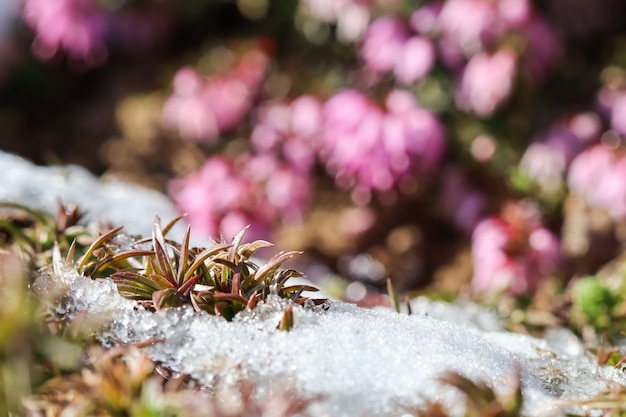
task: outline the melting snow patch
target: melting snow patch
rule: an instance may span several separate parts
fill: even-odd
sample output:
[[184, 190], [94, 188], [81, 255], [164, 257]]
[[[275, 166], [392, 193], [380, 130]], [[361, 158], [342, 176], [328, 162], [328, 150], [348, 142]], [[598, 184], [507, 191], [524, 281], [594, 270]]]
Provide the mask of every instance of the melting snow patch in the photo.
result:
[[483, 382], [500, 394], [510, 394], [515, 387], [517, 374], [521, 375], [526, 415], [564, 415], [557, 405], [560, 400], [588, 398], [607, 387], [597, 368], [577, 340], [565, 331], [553, 333], [548, 340], [500, 331], [486, 331], [420, 314], [408, 316], [383, 309], [366, 309], [335, 301], [327, 311], [294, 307], [295, 326], [289, 333], [276, 329], [286, 302], [276, 297], [258, 306], [256, 310], [239, 313], [232, 322], [187, 308], [166, 309], [155, 313], [119, 296], [113, 283], [108, 279], [96, 281], [78, 275], [72, 270], [65, 270], [61, 277], [45, 273], [35, 282], [34, 289], [41, 294], [64, 293], [52, 310], [69, 318], [81, 316], [99, 320], [99, 337], [102, 343], [109, 346], [160, 339], [146, 350], [151, 359], [172, 371], [190, 375], [200, 386], [209, 390], [232, 387], [242, 378], [252, 380], [262, 392], [278, 384], [290, 386], [302, 395], [320, 398], [311, 407], [317, 416], [340, 416], [401, 415], [403, 411], [423, 405], [429, 400], [441, 401], [452, 410], [461, 413], [462, 399], [455, 389], [439, 382], [438, 378], [444, 371], [453, 370], [476, 382]]

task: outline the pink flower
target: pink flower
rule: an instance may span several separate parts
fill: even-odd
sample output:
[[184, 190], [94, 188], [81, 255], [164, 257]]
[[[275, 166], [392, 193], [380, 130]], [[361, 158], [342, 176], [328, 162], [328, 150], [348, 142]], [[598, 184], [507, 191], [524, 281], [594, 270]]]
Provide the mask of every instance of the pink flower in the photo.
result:
[[592, 141], [599, 139], [601, 124], [599, 116], [592, 112], [586, 112], [573, 115], [558, 121], [546, 132], [540, 135], [536, 141], [528, 147], [520, 162], [520, 170], [527, 176], [539, 184], [542, 190], [551, 193], [558, 191], [563, 184], [564, 174], [571, 161]]
[[188, 67], [181, 68], [174, 77], [173, 84], [174, 90], [172, 95], [165, 101], [162, 113], [162, 123], [166, 128], [176, 131], [183, 139], [198, 142], [215, 143], [221, 133], [231, 130], [241, 122], [251, 109], [253, 98], [263, 79], [268, 60], [266, 56], [258, 51], [246, 53], [236, 67], [227, 73], [208, 78], [201, 77], [194, 68]]
[[471, 56], [484, 50], [485, 46], [490, 46], [495, 44], [508, 32], [522, 25], [530, 16], [531, 8], [528, 0], [501, 0], [497, 1], [487, 0], [448, 0], [443, 5], [439, 15], [438, 24], [444, 37], [454, 43], [467, 56]]
[[605, 209], [614, 220], [621, 221], [626, 219], [626, 156], [619, 150], [611, 149], [599, 143], [583, 152], [572, 161], [568, 175], [568, 184], [571, 191], [585, 199], [590, 206]]
[[492, 217], [482, 221], [477, 225], [472, 236], [472, 258], [474, 266], [472, 285], [473, 290], [480, 293], [491, 293], [506, 292], [516, 295], [532, 292], [540, 282], [554, 272], [560, 260], [561, 254], [559, 241], [554, 234], [540, 224], [535, 208], [518, 202], [506, 205], [501, 216]]
[[185, 177], [172, 180], [168, 185], [168, 191], [181, 212], [187, 213], [190, 224], [203, 235], [218, 238], [222, 233], [226, 239], [231, 239], [244, 227], [250, 223], [251, 227], [246, 236], [246, 240], [267, 239], [273, 226], [281, 222], [295, 222], [300, 221], [309, 199], [310, 186], [307, 178], [274, 159], [271, 155], [243, 155], [235, 159], [229, 159], [219, 156], [209, 158], [200, 170]]
[[257, 114], [258, 120], [251, 134], [251, 142], [256, 152], [281, 154], [294, 169], [304, 174], [308, 174], [315, 162], [316, 144], [321, 131], [322, 115], [322, 105], [319, 100], [311, 96], [301, 96], [289, 103], [277, 102], [266, 102], [259, 107]]
[[369, 27], [363, 39], [363, 43], [361, 49], [361, 54], [367, 66], [376, 71], [383, 72], [391, 71], [394, 67], [396, 58], [401, 52], [408, 37], [408, 33], [407, 29], [402, 21], [398, 19], [390, 17], [383, 17], [374, 21]]
[[387, 98], [385, 110], [373, 104], [365, 95], [353, 90], [343, 90], [327, 101], [324, 106], [323, 132], [321, 136], [319, 154], [329, 173], [334, 176], [339, 187], [353, 189], [353, 197], [360, 203], [368, 203], [371, 190], [388, 191], [408, 176], [430, 173], [437, 166], [445, 148], [442, 128], [433, 114], [419, 106], [413, 97], [408, 93], [394, 90]]
[[419, 36], [414, 36], [406, 41], [396, 57], [394, 64], [394, 74], [397, 80], [404, 84], [411, 84], [427, 75], [431, 70], [435, 61], [435, 50], [433, 44], [429, 39]]
[[511, 93], [516, 74], [516, 56], [511, 50], [502, 49], [492, 55], [482, 52], [472, 57], [464, 70], [460, 80], [456, 95], [456, 103], [463, 110], [472, 112], [482, 117], [489, 117], [507, 99]]
[[411, 36], [407, 25], [398, 18], [384, 17], [376, 20], [369, 27], [363, 39], [360, 52], [368, 68], [380, 73], [392, 71], [399, 82], [406, 84], [410, 84], [422, 78], [429, 73], [435, 63], [435, 50], [431, 41], [423, 36]]
[[33, 51], [41, 59], [47, 60], [53, 57], [58, 51], [64, 51], [71, 58], [78, 61], [83, 61], [89, 65], [100, 65], [106, 60], [108, 52], [105, 44], [106, 28], [107, 23], [105, 13], [97, 7], [92, 0], [24, 0], [23, 17], [27, 24], [35, 31], [36, 35], [33, 45]]

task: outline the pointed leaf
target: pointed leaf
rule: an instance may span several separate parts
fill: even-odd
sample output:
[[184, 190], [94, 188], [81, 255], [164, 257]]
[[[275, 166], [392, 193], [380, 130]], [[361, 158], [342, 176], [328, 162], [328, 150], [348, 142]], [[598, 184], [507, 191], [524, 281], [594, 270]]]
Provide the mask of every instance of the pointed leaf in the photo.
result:
[[152, 301], [154, 306], [156, 310], [160, 310], [166, 307], [172, 307], [177, 306], [181, 303], [178, 302], [178, 295], [175, 288], [162, 289], [164, 290], [155, 291], [152, 295]]
[[196, 256], [193, 263], [191, 265], [187, 270], [184, 277], [184, 281], [187, 281], [200, 266], [203, 265], [205, 260], [214, 255], [230, 247], [230, 244], [226, 244], [224, 243], [205, 250]]
[[229, 293], [216, 292], [211, 295], [211, 297], [218, 300], [231, 301], [237, 302], [242, 304], [243, 305], [247, 305], [248, 301], [249, 300], [242, 296]]
[[200, 275], [195, 275], [188, 280], [179, 287], [177, 291], [179, 296], [182, 297], [187, 297], [194, 287], [200, 278]]
[[97, 240], [92, 243], [83, 256], [77, 268], [77, 271], [82, 274], [85, 267], [89, 259], [93, 254], [94, 251], [101, 246], [108, 240], [120, 232], [124, 228], [121, 226], [110, 230], [104, 234], [100, 236]]
[[164, 236], [166, 236], [176, 223], [180, 222], [179, 221], [187, 216], [186, 214], [182, 214], [182, 215], [175, 218], [168, 223], [162, 230], [163, 237]]
[[181, 245], [181, 252], [179, 257], [177, 279], [177, 283], [184, 283], [184, 276], [187, 265], [189, 254], [190, 229], [190, 226], [188, 226]]
[[68, 250], [66, 257], [66, 262], [67, 264], [71, 264], [74, 262], [74, 258], [76, 246], [76, 238], [74, 238]]
[[293, 307], [290, 305], [285, 308], [282, 319], [277, 327], [280, 330], [285, 331], [289, 331], [293, 328], [294, 324], [293, 311]]
[[160, 218], [156, 215], [153, 225], [153, 241], [154, 251], [156, 255], [157, 262], [163, 273], [163, 276], [175, 285], [177, 284], [173, 269], [166, 251], [166, 246], [160, 225]]
[[145, 256], [154, 255], [154, 251], [150, 250], [136, 249], [127, 250], [121, 251], [102, 260], [101, 263], [95, 266], [91, 276], [95, 276], [98, 271], [103, 270], [107, 267], [113, 263], [116, 263], [129, 258]]
[[247, 309], [252, 310], [258, 305], [259, 298], [259, 294], [258, 293], [254, 293], [248, 300], [248, 302], [246, 306]]
[[238, 254], [245, 259], [250, 259], [256, 252], [258, 250], [262, 248], [275, 246], [271, 243], [263, 240], [258, 240], [253, 242], [241, 245], [238, 250]]
[[285, 262], [295, 256], [302, 254], [302, 251], [291, 251], [287, 252], [281, 252], [275, 255], [269, 259], [267, 263], [260, 268], [253, 274], [255, 282], [260, 282], [268, 275], [273, 271], [281, 266]]
[[228, 253], [228, 260], [234, 263], [236, 261], [235, 256], [237, 253], [240, 244], [243, 238], [243, 237], [250, 227], [250, 225], [247, 225], [234, 237], [232, 241], [232, 245]]

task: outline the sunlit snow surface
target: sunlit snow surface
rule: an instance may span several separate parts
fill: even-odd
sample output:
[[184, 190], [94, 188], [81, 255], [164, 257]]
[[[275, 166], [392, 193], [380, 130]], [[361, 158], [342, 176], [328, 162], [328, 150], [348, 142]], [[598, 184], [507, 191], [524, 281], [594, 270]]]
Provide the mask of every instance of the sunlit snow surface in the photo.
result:
[[[458, 413], [463, 404], [456, 390], [437, 381], [445, 370], [454, 370], [477, 382], [482, 381], [501, 394], [511, 393], [515, 385], [515, 376], [520, 372], [526, 405], [525, 414], [531, 416], [563, 416], [561, 400], [587, 398], [607, 387], [604, 378], [612, 378], [610, 367], [601, 371], [585, 353], [578, 341], [567, 331], [554, 331], [547, 340], [499, 331], [483, 331], [476, 326], [455, 324], [453, 319], [466, 320], [462, 310], [452, 304], [446, 314], [453, 321], [445, 321], [423, 313], [409, 316], [382, 309], [366, 309], [339, 302], [332, 302], [328, 311], [295, 307], [295, 328], [288, 332], [276, 330], [285, 302], [274, 298], [251, 312], [241, 313], [231, 322], [186, 308], [168, 309], [155, 313], [139, 308], [135, 302], [121, 298], [110, 280], [92, 281], [69, 269], [59, 276], [44, 274], [35, 283], [34, 290], [43, 295], [61, 292], [66, 296], [52, 307], [60, 315], [98, 323], [101, 343], [111, 346], [157, 339], [161, 341], [145, 349], [152, 359], [172, 371], [190, 375], [204, 388], [233, 388], [242, 377], [255, 382], [263, 393], [273, 386], [289, 386], [305, 397], [319, 397], [310, 408], [316, 416], [347, 416], [404, 415], [404, 411], [424, 404], [425, 400], [439, 400]], [[445, 310], [445, 304], [429, 303], [436, 312]], [[428, 302], [420, 300], [422, 311]]]
[[[115, 226], [123, 225], [128, 233], [145, 235], [150, 235], [153, 217], [158, 214], [166, 223], [175, 218], [178, 214], [172, 202], [165, 196], [155, 191], [139, 186], [115, 180], [109, 181], [101, 181], [80, 166], [55, 166], [45, 167], [37, 166], [17, 156], [0, 151], [0, 170], [2, 177], [0, 184], [0, 201], [19, 202], [33, 208], [44, 209], [54, 214], [60, 202], [66, 205], [76, 204], [89, 215], [87, 220], [96, 220], [101, 223], [110, 222]], [[178, 225], [171, 233], [181, 235], [184, 231], [182, 225]]]
[[[295, 328], [288, 332], [276, 330], [284, 305], [277, 299], [261, 305], [253, 312], [243, 312], [232, 322], [183, 308], [152, 313], [121, 297], [111, 280], [92, 281], [67, 268], [58, 274], [43, 274], [32, 288], [41, 295], [56, 300], [50, 307], [59, 315], [95, 325], [100, 339], [106, 346], [161, 339], [145, 350], [153, 360], [172, 371], [190, 375], [208, 390], [235, 385], [241, 377], [254, 381], [262, 392], [278, 387], [291, 387], [304, 397], [316, 397], [310, 412], [317, 416], [345, 416], [404, 415], [405, 410], [422, 405], [428, 400], [441, 401], [454, 411], [460, 412], [463, 402], [457, 391], [438, 382], [438, 377], [447, 370], [454, 370], [477, 382], [484, 382], [500, 394], [511, 393], [517, 373], [521, 374], [526, 416], [563, 416], [562, 400], [588, 398], [605, 389], [609, 380], [621, 382], [618, 372], [608, 367], [598, 367], [573, 335], [565, 330], [553, 330], [541, 339], [505, 332], [496, 317], [473, 304], [449, 304], [418, 299], [412, 302], [413, 315], [409, 316], [382, 309], [370, 310], [334, 301], [327, 311], [295, 308]], [[106, 221], [125, 226], [129, 233], [149, 235], [155, 213], [166, 219], [176, 217], [171, 201], [161, 194], [128, 184], [103, 182], [78, 167], [37, 167], [14, 156], [0, 153], [0, 168], [4, 175], [0, 187], [0, 200], [18, 202], [54, 212], [59, 199], [65, 203], [77, 203], [88, 211], [93, 221]]]

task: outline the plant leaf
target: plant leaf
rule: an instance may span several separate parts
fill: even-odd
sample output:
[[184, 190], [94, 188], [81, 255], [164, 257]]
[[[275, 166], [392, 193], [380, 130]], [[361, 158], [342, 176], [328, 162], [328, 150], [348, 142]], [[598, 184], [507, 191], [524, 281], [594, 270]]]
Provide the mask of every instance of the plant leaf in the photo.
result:
[[180, 305], [178, 294], [176, 289], [172, 288], [168, 288], [163, 290], [155, 291], [152, 295], [152, 301], [154, 306], [156, 310], [160, 310], [166, 307], [172, 307]]
[[93, 254], [94, 251], [101, 246], [108, 240], [120, 232], [124, 228], [121, 226], [110, 230], [102, 235], [91, 244], [81, 259], [79, 264], [77, 268], [78, 273], [82, 274], [87, 263], [89, 259]]
[[198, 254], [194, 260], [194, 261], [187, 270], [184, 277], [183, 281], [187, 281], [200, 266], [203, 265], [205, 260], [214, 255], [230, 247], [230, 244], [223, 243], [207, 249]]
[[174, 271], [166, 251], [166, 246], [160, 225], [160, 218], [156, 215], [153, 225], [153, 241], [154, 251], [156, 255], [157, 262], [161, 270], [164, 277], [175, 285], [177, 284], [174, 274]]
[[163, 237], [164, 236], [166, 236], [176, 223], [180, 222], [179, 221], [187, 216], [187, 214], [183, 214], [179, 216], [170, 221], [162, 230]]
[[256, 252], [258, 250], [262, 248], [275, 246], [273, 244], [267, 241], [262, 240], [258, 240], [253, 242], [241, 245], [238, 250], [238, 254], [245, 259], [250, 259]]
[[227, 259], [232, 262], [234, 263], [236, 261], [235, 256], [237, 253], [239, 247], [243, 238], [243, 237], [250, 227], [250, 225], [247, 225], [234, 237], [232, 241], [232, 245], [228, 252], [228, 256]]
[[181, 252], [179, 258], [178, 266], [177, 281], [179, 284], [184, 283], [184, 276], [187, 265], [189, 254], [190, 229], [190, 226], [188, 226], [181, 245]]
[[262, 281], [265, 277], [275, 270], [281, 266], [281, 264], [294, 257], [303, 253], [300, 251], [290, 251], [288, 252], [280, 252], [271, 258], [253, 274], [254, 281], [258, 283]]

